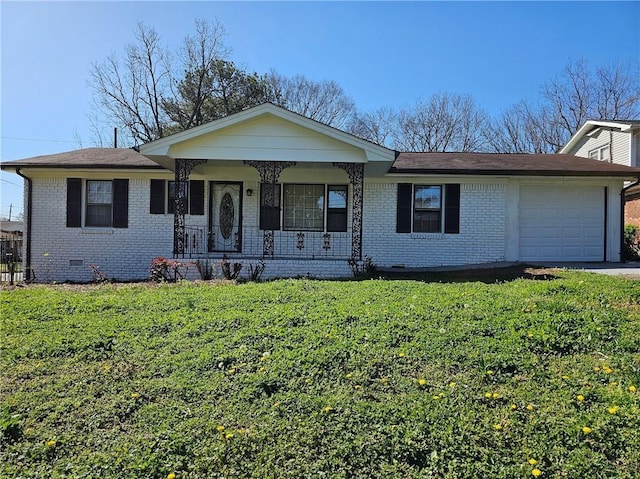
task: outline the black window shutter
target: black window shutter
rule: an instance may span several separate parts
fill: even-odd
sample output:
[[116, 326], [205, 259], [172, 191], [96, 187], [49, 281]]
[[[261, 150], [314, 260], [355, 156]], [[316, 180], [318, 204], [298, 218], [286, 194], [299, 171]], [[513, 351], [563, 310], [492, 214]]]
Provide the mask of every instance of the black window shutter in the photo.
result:
[[82, 179], [78, 178], [67, 178], [67, 208], [66, 227], [81, 227], [82, 207]]
[[412, 202], [412, 184], [408, 183], [398, 183], [397, 198], [397, 216], [396, 233], [411, 233], [411, 226], [412, 210], [411, 206]]
[[445, 187], [445, 233], [454, 234], [458, 234], [460, 231], [460, 184], [447, 184]]
[[164, 214], [165, 206], [165, 180], [152, 179], [150, 186], [150, 214]]
[[[261, 192], [260, 199], [260, 230], [280, 230], [280, 213], [279, 196], [278, 192], [279, 184], [274, 184], [262, 183], [260, 191]], [[271, 193], [275, 203], [271, 206], [266, 205], [266, 199], [269, 193]]]
[[129, 179], [113, 179], [113, 228], [128, 228], [128, 189]]
[[204, 180], [191, 180], [189, 188], [190, 214], [193, 215], [204, 215]]

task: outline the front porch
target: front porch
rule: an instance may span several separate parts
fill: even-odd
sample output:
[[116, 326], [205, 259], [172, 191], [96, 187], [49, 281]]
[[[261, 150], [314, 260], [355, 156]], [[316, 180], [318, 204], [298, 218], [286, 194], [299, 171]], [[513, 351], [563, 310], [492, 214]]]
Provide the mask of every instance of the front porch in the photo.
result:
[[[208, 229], [197, 226], [184, 226], [184, 249], [180, 252], [174, 252], [175, 257], [182, 260], [187, 259], [220, 258], [278, 259], [305, 259], [309, 260], [320, 259], [347, 260], [352, 257], [352, 229], [342, 232], [262, 230], [255, 227], [245, 226], [235, 231], [227, 240], [214, 232], [221, 229], [217, 225], [213, 225]], [[265, 242], [271, 246], [269, 253], [265, 254]]]

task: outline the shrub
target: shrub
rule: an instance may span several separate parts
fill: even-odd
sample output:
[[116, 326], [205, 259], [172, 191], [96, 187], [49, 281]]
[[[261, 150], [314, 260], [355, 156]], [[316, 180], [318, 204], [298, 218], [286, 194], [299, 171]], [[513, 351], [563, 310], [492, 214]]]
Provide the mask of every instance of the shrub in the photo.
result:
[[157, 282], [175, 282], [179, 279], [183, 279], [184, 277], [180, 270], [184, 270], [186, 274], [187, 265], [178, 261], [172, 261], [162, 257], [156, 257], [151, 261], [150, 278], [151, 280]]
[[353, 277], [359, 279], [364, 279], [371, 278], [375, 275], [376, 271], [376, 266], [371, 257], [366, 255], [363, 260], [356, 260], [353, 256], [348, 260], [348, 264], [352, 272]]
[[237, 279], [242, 268], [242, 263], [238, 262], [230, 263], [228, 259], [225, 257], [220, 261], [220, 265], [223, 277], [228, 280], [233, 280]]
[[92, 277], [92, 282], [95, 283], [105, 283], [109, 281], [109, 280], [105, 272], [101, 271], [98, 265], [92, 264], [89, 265], [89, 270], [91, 271]]
[[215, 274], [215, 270], [214, 265], [210, 263], [208, 259], [203, 260], [205, 261], [197, 260], [196, 262], [196, 266], [202, 280], [212, 280]]
[[249, 264], [248, 268], [249, 272], [248, 273], [250, 281], [260, 281], [263, 273], [266, 268], [265, 260], [261, 259], [255, 266], [253, 264]]
[[623, 236], [624, 238], [623, 255], [623, 259], [632, 261], [636, 260], [640, 260], [640, 228], [634, 225], [629, 224], [625, 225]]

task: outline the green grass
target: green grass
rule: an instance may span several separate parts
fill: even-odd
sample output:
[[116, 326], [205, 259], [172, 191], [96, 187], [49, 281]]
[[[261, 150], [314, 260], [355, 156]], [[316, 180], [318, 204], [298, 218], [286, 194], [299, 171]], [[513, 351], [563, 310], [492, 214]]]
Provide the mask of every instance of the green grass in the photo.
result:
[[344, 282], [288, 280], [256, 284], [103, 285], [98, 287], [36, 286], [1, 291], [2, 444], [1, 477], [93, 477], [162, 478], [173, 472], [180, 478], [294, 478], [531, 477], [535, 468], [545, 477], [637, 478], [640, 467], [640, 392], [640, 340], [640, 282], [583, 273], [561, 272], [551, 281], [517, 280], [494, 285], [479, 282], [425, 283], [417, 280]]

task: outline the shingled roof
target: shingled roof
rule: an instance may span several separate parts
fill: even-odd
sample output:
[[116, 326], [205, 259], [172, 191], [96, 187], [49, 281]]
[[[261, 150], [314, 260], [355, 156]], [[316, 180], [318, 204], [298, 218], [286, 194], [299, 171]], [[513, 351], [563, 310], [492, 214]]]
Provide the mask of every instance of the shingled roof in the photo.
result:
[[11, 169], [31, 167], [46, 168], [66, 168], [70, 169], [83, 168], [110, 169], [164, 169], [159, 165], [133, 149], [117, 148], [88, 148], [55, 154], [39, 156], [0, 163], [1, 169]]
[[388, 173], [421, 174], [510, 175], [521, 176], [589, 176], [640, 177], [640, 168], [631, 168], [626, 166], [564, 154], [511, 154], [489, 153], [399, 153]]

